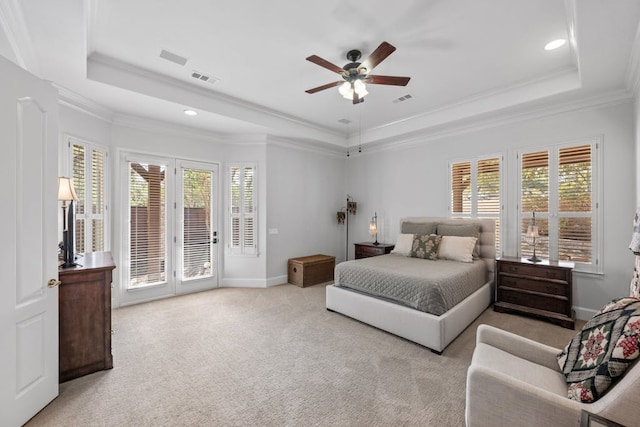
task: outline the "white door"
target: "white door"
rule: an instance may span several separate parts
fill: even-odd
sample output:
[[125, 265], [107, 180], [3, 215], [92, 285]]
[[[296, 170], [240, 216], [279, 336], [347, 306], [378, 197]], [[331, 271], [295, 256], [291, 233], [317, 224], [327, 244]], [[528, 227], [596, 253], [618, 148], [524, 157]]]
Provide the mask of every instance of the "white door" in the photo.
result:
[[0, 137], [2, 152], [0, 159], [3, 183], [0, 195], [2, 206], [0, 210], [0, 268], [2, 279], [0, 286], [0, 415], [3, 426], [21, 426], [58, 395], [58, 287], [48, 287], [49, 280], [57, 281], [57, 137], [57, 92], [49, 85], [0, 56]]
[[178, 219], [176, 244], [177, 248], [177, 294], [183, 294], [215, 288], [218, 284], [218, 277], [217, 250], [219, 237], [217, 221], [218, 179], [218, 166], [214, 164], [188, 161], [178, 161], [177, 174], [177, 210], [176, 215]]

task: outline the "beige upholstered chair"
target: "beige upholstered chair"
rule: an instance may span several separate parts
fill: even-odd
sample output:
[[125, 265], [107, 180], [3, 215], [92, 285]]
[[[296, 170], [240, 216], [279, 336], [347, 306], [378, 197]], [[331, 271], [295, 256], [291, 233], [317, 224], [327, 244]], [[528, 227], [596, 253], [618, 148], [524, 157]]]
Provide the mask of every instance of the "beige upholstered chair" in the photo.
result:
[[588, 404], [567, 399], [567, 385], [556, 358], [560, 350], [487, 325], [480, 325], [477, 331], [476, 346], [467, 376], [466, 405], [466, 427], [487, 426], [576, 426], [580, 425], [581, 409], [629, 427], [640, 426], [640, 363], [636, 362], [610, 390], [596, 402]]

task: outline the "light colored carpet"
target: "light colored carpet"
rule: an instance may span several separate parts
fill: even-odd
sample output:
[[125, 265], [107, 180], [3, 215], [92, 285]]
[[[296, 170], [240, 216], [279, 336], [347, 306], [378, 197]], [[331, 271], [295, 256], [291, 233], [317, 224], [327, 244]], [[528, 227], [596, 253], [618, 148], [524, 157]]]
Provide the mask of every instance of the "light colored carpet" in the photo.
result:
[[355, 426], [395, 425], [464, 426], [465, 385], [466, 373], [473, 352], [476, 328], [481, 323], [491, 324], [557, 347], [563, 347], [575, 332], [541, 321], [487, 310], [439, 356], [423, 347], [325, 309], [325, 287], [320, 285], [302, 289], [291, 284], [265, 289], [225, 288], [118, 309], [113, 312], [113, 344], [114, 368], [60, 384], [60, 396], [29, 422], [28, 426]]

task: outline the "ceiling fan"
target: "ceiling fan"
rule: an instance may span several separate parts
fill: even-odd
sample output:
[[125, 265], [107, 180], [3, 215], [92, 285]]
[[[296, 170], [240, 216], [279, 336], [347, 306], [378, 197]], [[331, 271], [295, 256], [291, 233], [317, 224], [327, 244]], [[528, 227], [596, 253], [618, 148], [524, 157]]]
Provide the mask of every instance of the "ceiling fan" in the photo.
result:
[[307, 93], [312, 94], [327, 89], [338, 86], [340, 94], [347, 99], [352, 99], [354, 105], [363, 102], [365, 97], [368, 93], [366, 89], [365, 83], [373, 84], [406, 86], [411, 77], [386, 76], [369, 74], [372, 70], [392, 53], [397, 49], [387, 42], [382, 42], [364, 62], [357, 62], [361, 57], [361, 52], [358, 50], [350, 50], [346, 56], [350, 62], [342, 68], [316, 55], [312, 55], [305, 59], [309, 61], [336, 73], [341, 75], [343, 81], [332, 82], [321, 86], [306, 90]]

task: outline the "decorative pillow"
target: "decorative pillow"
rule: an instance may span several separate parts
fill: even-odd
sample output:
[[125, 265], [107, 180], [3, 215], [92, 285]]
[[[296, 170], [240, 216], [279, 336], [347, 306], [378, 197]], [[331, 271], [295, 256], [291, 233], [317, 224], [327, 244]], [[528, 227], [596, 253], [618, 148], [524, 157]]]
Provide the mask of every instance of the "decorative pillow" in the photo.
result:
[[394, 249], [390, 252], [392, 253], [404, 256], [410, 256], [412, 248], [414, 238], [414, 234], [399, 234]]
[[438, 250], [442, 237], [442, 236], [433, 234], [431, 235], [415, 235], [414, 237], [410, 256], [412, 257], [433, 260], [438, 260]]
[[602, 307], [599, 311], [568, 344], [558, 356], [558, 363], [566, 378], [568, 385], [568, 397], [573, 400], [589, 403], [598, 400], [610, 387], [640, 355], [640, 298], [625, 297], [616, 299]]
[[422, 222], [418, 223], [414, 222], [403, 222], [401, 225], [401, 233], [406, 234], [416, 234], [425, 235], [436, 234], [438, 222]]
[[445, 236], [453, 236], [474, 237], [477, 239], [476, 244], [474, 248], [473, 255], [474, 258], [480, 258], [479, 238], [480, 240], [480, 224], [444, 224], [442, 223], [437, 225], [437, 234]]
[[473, 251], [476, 245], [477, 238], [473, 237], [447, 236], [443, 236], [438, 249], [438, 258], [466, 262], [473, 262]]

